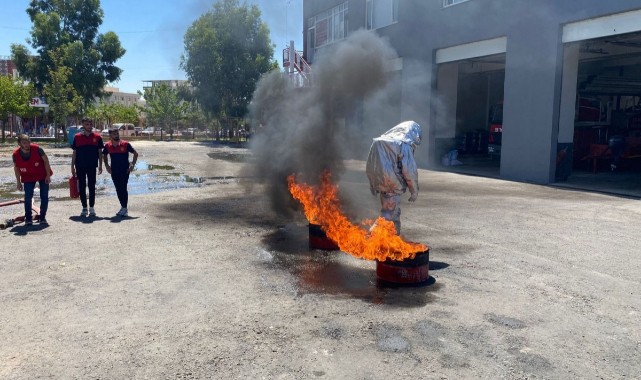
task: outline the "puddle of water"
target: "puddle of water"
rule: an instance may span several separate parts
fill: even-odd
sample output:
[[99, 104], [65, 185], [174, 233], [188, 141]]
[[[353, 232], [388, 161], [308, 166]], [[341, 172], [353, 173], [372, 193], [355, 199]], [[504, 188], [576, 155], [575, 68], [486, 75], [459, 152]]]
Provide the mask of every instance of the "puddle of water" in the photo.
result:
[[153, 165], [141, 160], [137, 160], [135, 167], [135, 170], [175, 170], [175, 167], [168, 165]]
[[[136, 195], [152, 193], [162, 191], [186, 188], [197, 187], [204, 182], [204, 178], [196, 177], [196, 178], [176, 173], [159, 174], [153, 173], [143, 173], [139, 174], [135, 173], [129, 176], [128, 189], [130, 195]], [[100, 185], [97, 182], [97, 194], [102, 194], [111, 196], [116, 194], [111, 178], [102, 178]]]
[[[139, 171], [134, 171], [130, 176], [128, 184], [129, 195], [137, 195], [184, 188], [199, 187], [207, 180], [203, 177], [193, 177], [175, 172], [167, 171], [176, 169], [168, 165], [152, 165], [142, 161], [138, 161], [135, 168]], [[14, 177], [0, 177], [0, 202], [16, 199], [21, 199], [25, 196], [23, 192], [17, 191]], [[115, 188], [109, 174], [103, 171], [103, 175], [98, 177], [96, 183], [96, 196], [116, 196]], [[68, 191], [62, 192], [63, 196], [57, 196], [51, 193], [53, 190], [68, 189], [68, 174], [63, 176], [54, 176], [50, 188], [50, 201], [59, 200], [69, 200]], [[39, 190], [35, 191], [35, 202], [39, 203]]]
[[231, 162], [246, 162], [250, 160], [250, 156], [246, 154], [242, 154], [231, 152], [211, 152], [206, 154], [211, 158], [216, 159], [223, 160]]

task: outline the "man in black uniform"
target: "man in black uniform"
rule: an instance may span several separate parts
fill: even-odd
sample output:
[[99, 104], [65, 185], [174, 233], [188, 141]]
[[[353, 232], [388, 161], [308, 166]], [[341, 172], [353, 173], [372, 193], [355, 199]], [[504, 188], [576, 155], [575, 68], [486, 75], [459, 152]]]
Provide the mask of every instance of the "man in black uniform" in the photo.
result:
[[[79, 183], [79, 193], [82, 206], [81, 216], [96, 216], [94, 208], [95, 202], [96, 171], [98, 167], [98, 174], [102, 174], [102, 164], [103, 160], [102, 153], [102, 149], [104, 145], [102, 138], [99, 134], [92, 131], [93, 123], [91, 119], [86, 117], [82, 119], [83, 130], [75, 135], [72, 145], [73, 152], [71, 168], [72, 176], [78, 177]], [[89, 200], [87, 201], [86, 187], [89, 187]]]
[[[109, 131], [110, 140], [105, 145], [102, 153], [105, 159], [105, 168], [111, 175], [121, 207], [116, 215], [122, 217], [128, 216], [128, 195], [127, 186], [130, 172], [134, 169], [138, 156], [137, 152], [128, 141], [120, 140], [118, 128], [114, 128]], [[131, 163], [129, 161], [129, 153], [133, 153], [133, 159]], [[111, 157], [111, 166], [109, 163], [109, 157]]]

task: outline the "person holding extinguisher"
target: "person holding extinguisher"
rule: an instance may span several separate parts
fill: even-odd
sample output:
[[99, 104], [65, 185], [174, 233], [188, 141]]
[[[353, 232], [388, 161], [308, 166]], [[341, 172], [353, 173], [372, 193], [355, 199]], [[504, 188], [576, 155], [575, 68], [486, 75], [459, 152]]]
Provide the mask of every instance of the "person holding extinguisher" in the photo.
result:
[[29, 226], [33, 224], [32, 209], [32, 204], [36, 183], [38, 183], [40, 191], [40, 207], [39, 224], [44, 226], [48, 224], [46, 217], [48, 206], [48, 197], [50, 178], [53, 173], [50, 166], [48, 158], [43, 149], [36, 144], [32, 144], [29, 136], [25, 134], [18, 135], [18, 148], [14, 150], [13, 155], [14, 168], [17, 184], [17, 190], [25, 192], [24, 202], [25, 218], [25, 225]]
[[[98, 168], [98, 174], [102, 174], [102, 168], [103, 160], [102, 151], [104, 144], [102, 137], [97, 133], [93, 131], [93, 121], [86, 117], [82, 119], [83, 130], [74, 136], [73, 142], [71, 147], [73, 150], [71, 167], [72, 177], [78, 177], [80, 199], [82, 204], [81, 216], [86, 217], [88, 213], [91, 216], [97, 216], [94, 209], [95, 201], [96, 175], [96, 168]], [[89, 190], [89, 198], [87, 199], [86, 188]]]

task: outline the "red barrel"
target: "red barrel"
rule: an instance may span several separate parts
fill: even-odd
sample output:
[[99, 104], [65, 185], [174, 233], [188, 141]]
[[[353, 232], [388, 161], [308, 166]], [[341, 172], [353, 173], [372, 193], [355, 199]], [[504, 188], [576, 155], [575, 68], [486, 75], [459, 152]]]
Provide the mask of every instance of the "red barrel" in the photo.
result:
[[320, 225], [309, 223], [309, 246], [311, 249], [332, 250], [339, 250], [337, 243], [327, 237], [325, 233], [322, 229]]
[[78, 198], [79, 196], [79, 192], [78, 177], [74, 176], [73, 176], [69, 178], [69, 183], [70, 197], [73, 198]]
[[400, 285], [419, 285], [426, 284], [429, 278], [429, 249], [425, 251], [417, 253], [414, 259], [407, 259], [400, 261], [388, 260], [376, 262], [376, 270], [377, 278], [385, 283]]

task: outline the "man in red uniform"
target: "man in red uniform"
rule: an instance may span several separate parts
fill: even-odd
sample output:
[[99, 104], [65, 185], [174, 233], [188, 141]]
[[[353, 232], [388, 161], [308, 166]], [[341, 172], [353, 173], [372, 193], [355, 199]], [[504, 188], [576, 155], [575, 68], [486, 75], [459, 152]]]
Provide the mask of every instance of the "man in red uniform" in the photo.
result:
[[[77, 176], [79, 181], [79, 193], [82, 206], [81, 216], [87, 216], [87, 212], [91, 217], [96, 215], [94, 208], [95, 202], [96, 168], [98, 168], [98, 174], [102, 174], [102, 165], [103, 161], [102, 152], [104, 145], [102, 138], [99, 134], [92, 131], [93, 123], [91, 119], [85, 117], [82, 120], [83, 130], [75, 135], [72, 145], [73, 152], [71, 168], [72, 176]], [[89, 199], [87, 200], [86, 188], [89, 187]]]
[[[109, 131], [110, 140], [104, 145], [103, 154], [105, 161], [105, 168], [111, 175], [121, 207], [116, 215], [122, 217], [128, 216], [128, 195], [127, 186], [130, 172], [134, 169], [138, 157], [138, 153], [127, 140], [120, 140], [118, 128], [114, 128]], [[129, 161], [129, 153], [133, 153], [133, 159], [131, 163]], [[109, 157], [111, 157], [111, 166], [109, 163]]]
[[31, 144], [30, 137], [22, 133], [18, 138], [19, 147], [13, 151], [13, 156], [14, 168], [17, 184], [17, 189], [21, 192], [24, 188], [25, 194], [24, 202], [25, 216], [25, 225], [32, 225], [32, 203], [36, 182], [39, 184], [40, 192], [40, 212], [39, 223], [42, 225], [48, 225], [46, 218], [48, 203], [48, 194], [50, 181], [50, 177], [53, 173], [50, 167], [49, 161], [43, 149], [35, 144]]

